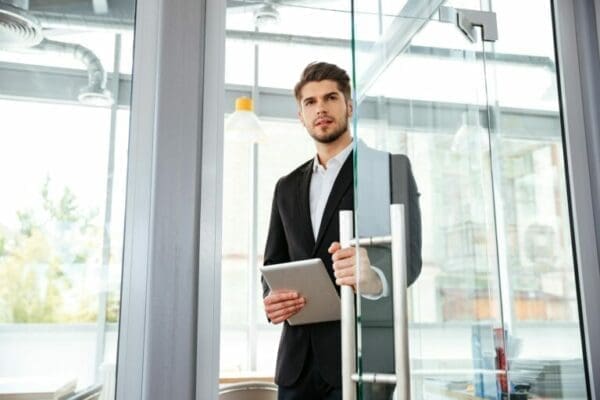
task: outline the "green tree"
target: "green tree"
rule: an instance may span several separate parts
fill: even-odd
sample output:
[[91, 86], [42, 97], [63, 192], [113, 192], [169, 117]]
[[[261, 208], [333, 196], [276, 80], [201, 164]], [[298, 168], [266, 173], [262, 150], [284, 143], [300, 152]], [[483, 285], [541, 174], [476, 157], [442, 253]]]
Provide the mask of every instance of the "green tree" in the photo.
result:
[[96, 317], [95, 297], [93, 293], [80, 293], [78, 300], [79, 306], [74, 312], [72, 305], [67, 309], [65, 302], [65, 295], [70, 295], [72, 304], [72, 283], [65, 273], [65, 268], [70, 265], [82, 265], [101, 249], [101, 229], [94, 224], [94, 219], [99, 213], [95, 210], [83, 210], [78, 206], [76, 197], [70, 189], [65, 187], [60, 195], [53, 199], [50, 193], [50, 179], [46, 179], [41, 191], [41, 206], [33, 210], [17, 210], [17, 217], [20, 226], [12, 232], [5, 230], [0, 237], [0, 322], [26, 323], [31, 322], [43, 323], [77, 321], [94, 321]]

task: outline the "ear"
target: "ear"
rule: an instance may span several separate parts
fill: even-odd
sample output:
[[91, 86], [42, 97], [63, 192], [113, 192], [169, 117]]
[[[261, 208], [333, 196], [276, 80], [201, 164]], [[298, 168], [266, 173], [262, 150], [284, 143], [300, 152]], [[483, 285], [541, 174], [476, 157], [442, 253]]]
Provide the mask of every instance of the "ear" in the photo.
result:
[[353, 103], [352, 99], [349, 99], [347, 102], [347, 110], [348, 118], [352, 117], [353, 113]]
[[300, 121], [301, 122], [304, 127], [305, 125], [302, 112], [301, 108], [299, 107], [297, 112], [297, 116]]

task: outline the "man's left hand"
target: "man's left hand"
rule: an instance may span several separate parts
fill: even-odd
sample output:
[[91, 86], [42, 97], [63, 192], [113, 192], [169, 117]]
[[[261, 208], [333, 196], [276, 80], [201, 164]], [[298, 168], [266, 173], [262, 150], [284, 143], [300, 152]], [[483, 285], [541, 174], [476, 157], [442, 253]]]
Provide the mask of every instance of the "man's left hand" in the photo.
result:
[[[332, 255], [334, 273], [337, 285], [347, 285], [352, 286], [356, 291], [357, 281], [357, 256], [355, 247], [341, 248], [340, 242], [333, 242], [327, 251]], [[378, 275], [371, 267], [367, 252], [364, 248], [359, 248], [359, 253], [358, 257], [360, 272], [360, 278], [359, 289], [361, 294], [374, 295], [379, 295], [382, 291], [382, 284]]]

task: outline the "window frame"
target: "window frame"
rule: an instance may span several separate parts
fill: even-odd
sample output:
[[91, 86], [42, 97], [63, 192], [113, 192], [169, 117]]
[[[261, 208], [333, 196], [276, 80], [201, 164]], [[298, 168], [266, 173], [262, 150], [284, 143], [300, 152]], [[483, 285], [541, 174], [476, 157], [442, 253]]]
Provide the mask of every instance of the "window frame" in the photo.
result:
[[[587, 375], [588, 392], [592, 399], [600, 399], [600, 380], [594, 374], [600, 369], [600, 343], [594, 339], [600, 337], [600, 316], [597, 312], [597, 306], [600, 302], [600, 285], [598, 241], [595, 219], [600, 218], [600, 199], [594, 199], [594, 177], [592, 173], [593, 158], [590, 158], [588, 147], [594, 127], [587, 109], [597, 109], [600, 98], [600, 93], [589, 93], [595, 84], [594, 70], [586, 69], [592, 61], [586, 54], [599, 54], [593, 48], [598, 46], [598, 40], [591, 40], [588, 33], [596, 28], [593, 24], [594, 5], [590, 2], [568, 2], [553, 0], [552, 4], [554, 23], [562, 122], [565, 147], [564, 146], [572, 225], [572, 231], [578, 289], [580, 320], [582, 324], [582, 340], [584, 347], [584, 362], [587, 368]], [[600, 5], [599, 1], [595, 0], [597, 10]]]
[[130, 142], [128, 162], [123, 273], [117, 372], [116, 399], [167, 398], [216, 398], [218, 391], [220, 312], [220, 280], [223, 102], [224, 98], [225, 2], [218, 0], [181, 0], [175, 8], [168, 0], [145, 0], [137, 2], [131, 112]]

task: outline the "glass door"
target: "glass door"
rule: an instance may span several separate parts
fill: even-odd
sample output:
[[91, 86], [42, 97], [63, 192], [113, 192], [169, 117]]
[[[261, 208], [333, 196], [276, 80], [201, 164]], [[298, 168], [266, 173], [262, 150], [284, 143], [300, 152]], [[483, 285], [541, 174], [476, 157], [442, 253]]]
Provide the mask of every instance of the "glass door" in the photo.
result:
[[[496, 353], [504, 349], [501, 291], [497, 260], [496, 237], [490, 165], [485, 70], [481, 41], [472, 44], [455, 25], [437, 20], [440, 2], [408, 2], [402, 6], [381, 4], [381, 14], [375, 3], [358, 1], [355, 5], [354, 19], [355, 37], [355, 89], [358, 105], [358, 117], [355, 121], [356, 153], [356, 233], [359, 237], [384, 236], [391, 234], [390, 203], [403, 203], [405, 210], [407, 249], [406, 259], [408, 346], [412, 399], [443, 397], [449, 392], [468, 393], [483, 399], [496, 392], [496, 380], [505, 374], [503, 366], [496, 363]], [[389, 293], [378, 299], [357, 295], [357, 365], [363, 373], [395, 374], [393, 313], [395, 297], [403, 295], [394, 291], [390, 245], [367, 247], [370, 264], [384, 271]], [[364, 382], [359, 385], [359, 398], [372, 399], [389, 398], [394, 384]], [[363, 117], [368, 105], [375, 108], [371, 118]]]
[[[356, 363], [357, 399], [389, 399], [395, 387], [400, 398], [423, 399], [586, 398], [586, 391], [564, 170], [549, 1], [533, 1], [527, 14], [540, 19], [536, 28], [524, 23], [519, 36], [503, 26], [523, 15], [516, 2], [504, 2], [498, 11], [481, 1], [413, 1], [399, 2], [355, 0], [352, 12], [354, 83], [356, 109], [353, 128], [355, 140], [355, 195], [354, 236], [363, 239], [358, 258], [374, 268], [383, 285], [373, 291], [373, 268], [360, 275], [356, 299]], [[393, 203], [403, 204], [406, 251], [401, 257], [407, 274], [393, 282], [399, 268], [393, 266], [391, 243], [395, 217]], [[388, 382], [402, 382], [402, 374], [395, 376], [399, 350], [409, 353], [407, 384], [394, 385]], [[404, 346], [397, 324], [405, 309], [408, 331]], [[533, 39], [516, 41], [532, 33]], [[496, 26], [502, 39], [495, 38]], [[405, 304], [396, 300], [405, 296]]]
[[571, 218], [567, 189], [564, 136], [561, 126], [562, 112], [560, 105], [552, 19], [551, 0], [534, 0], [524, 5], [515, 1], [489, 2], [486, 6], [497, 15], [500, 37], [496, 42], [484, 42], [484, 50], [489, 107], [490, 149], [498, 243], [498, 260], [502, 285], [504, 325], [508, 335], [506, 351], [508, 358], [508, 389], [517, 392], [527, 392], [530, 398], [589, 399], [583, 358], [582, 321], [579, 312], [579, 296], [576, 282], [575, 257], [571, 233], [574, 228]]

